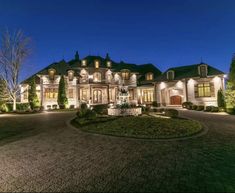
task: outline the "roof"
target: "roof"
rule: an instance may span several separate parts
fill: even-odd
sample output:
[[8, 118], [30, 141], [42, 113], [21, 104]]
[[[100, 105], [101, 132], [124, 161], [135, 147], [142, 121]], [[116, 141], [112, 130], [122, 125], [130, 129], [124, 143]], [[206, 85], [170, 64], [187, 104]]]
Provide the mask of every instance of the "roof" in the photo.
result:
[[[82, 59], [82, 60], [86, 60], [86, 68], [94, 68], [94, 64], [97, 59], [100, 63], [100, 68], [107, 68], [107, 61], [111, 61], [112, 62], [111, 67], [112, 71], [115, 72], [119, 72], [124, 69], [127, 69], [131, 71], [139, 74], [139, 83], [143, 80], [145, 79], [145, 74], [151, 71], [154, 75], [154, 77], [161, 75], [161, 71], [155, 66], [152, 64], [145, 64], [139, 65], [130, 63], [120, 62], [116, 62], [110, 59], [109, 57], [103, 58], [100, 56], [93, 56], [89, 55]], [[56, 70], [56, 74], [62, 75], [62, 74], [66, 75], [68, 70], [73, 70], [75, 71], [75, 75], [78, 75], [80, 71], [79, 69], [84, 66], [81, 66], [81, 60], [74, 59], [67, 62], [64, 60], [57, 62], [51, 64], [38, 72], [22, 82], [23, 83], [28, 83], [34, 76], [35, 78], [37, 74], [43, 75], [47, 75], [50, 68], [52, 68]]]
[[208, 72], [208, 76], [222, 75], [225, 74], [225, 73], [209, 65], [204, 63], [200, 63], [200, 64], [189, 65], [187, 66], [182, 66], [178, 67], [170, 68], [164, 72], [161, 76], [156, 78], [155, 80], [158, 81], [163, 81], [167, 80], [167, 72], [171, 70], [174, 71], [174, 80], [178, 80], [186, 78], [199, 77], [201, 76], [198, 73], [198, 66], [203, 65], [207, 65]]

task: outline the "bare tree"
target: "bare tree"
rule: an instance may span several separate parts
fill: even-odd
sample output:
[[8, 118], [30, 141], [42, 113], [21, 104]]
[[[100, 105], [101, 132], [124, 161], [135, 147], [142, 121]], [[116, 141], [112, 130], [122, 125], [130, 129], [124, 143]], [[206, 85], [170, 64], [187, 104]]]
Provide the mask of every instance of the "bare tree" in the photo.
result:
[[14, 112], [16, 109], [16, 105], [17, 93], [18, 93], [20, 88], [19, 85], [19, 74], [23, 64], [30, 52], [30, 50], [29, 46], [30, 40], [28, 37], [24, 36], [23, 32], [20, 30], [15, 31], [17, 32], [10, 33], [7, 29], [2, 35], [1, 39], [0, 56], [0, 79], [4, 81], [6, 86], [6, 89], [10, 99], [13, 103], [13, 108]]

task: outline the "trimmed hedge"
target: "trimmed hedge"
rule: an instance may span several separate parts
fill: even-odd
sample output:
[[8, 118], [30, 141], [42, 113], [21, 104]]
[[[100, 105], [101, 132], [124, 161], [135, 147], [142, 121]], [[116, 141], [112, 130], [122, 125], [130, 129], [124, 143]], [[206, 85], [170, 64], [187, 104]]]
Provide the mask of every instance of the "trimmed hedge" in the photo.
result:
[[106, 104], [102, 104], [100, 105], [94, 105], [93, 107], [93, 111], [94, 111], [98, 114], [105, 115], [103, 114], [107, 114], [108, 105]]
[[[17, 103], [16, 106], [16, 110], [21, 111], [26, 111], [30, 110], [30, 106], [29, 103]], [[8, 107], [8, 112], [14, 111], [13, 110], [13, 104], [11, 103], [6, 103], [7, 109]]]
[[173, 118], [177, 118], [179, 114], [179, 112], [175, 109], [165, 109], [165, 114], [164, 112], [165, 116], [167, 116]]

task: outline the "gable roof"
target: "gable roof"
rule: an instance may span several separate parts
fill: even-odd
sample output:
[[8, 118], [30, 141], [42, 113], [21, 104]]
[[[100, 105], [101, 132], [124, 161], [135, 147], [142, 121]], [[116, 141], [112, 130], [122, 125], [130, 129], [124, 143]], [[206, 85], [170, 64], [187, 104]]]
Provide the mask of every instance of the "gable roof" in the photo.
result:
[[164, 72], [161, 76], [156, 79], [156, 81], [167, 81], [167, 72], [171, 70], [174, 71], [174, 80], [178, 80], [186, 78], [200, 77], [199, 73], [198, 72], [198, 67], [201, 65], [207, 65], [208, 73], [207, 75], [210, 76], [221, 75], [225, 74], [225, 73], [207, 64], [201, 63], [199, 64], [190, 65], [186, 66], [182, 66], [178, 67], [170, 68]]

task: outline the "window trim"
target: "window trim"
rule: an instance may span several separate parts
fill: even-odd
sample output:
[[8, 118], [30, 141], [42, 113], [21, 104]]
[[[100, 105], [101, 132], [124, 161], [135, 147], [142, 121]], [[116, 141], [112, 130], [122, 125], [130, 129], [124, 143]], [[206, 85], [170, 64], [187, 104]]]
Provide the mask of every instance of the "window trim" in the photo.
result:
[[[198, 99], [199, 98], [208, 97], [212, 97], [211, 87], [211, 83], [209, 82], [203, 82], [205, 83], [201, 83], [197, 84]], [[201, 90], [203, 94], [200, 96], [200, 91], [198, 90]], [[208, 90], [205, 89], [209, 89], [209, 94], [207, 95]]]
[[[206, 78], [208, 75], [208, 65], [204, 64], [202, 64], [198, 66], [198, 73], [201, 77]], [[205, 70], [206, 72], [205, 71], [206, 75], [204, 76], [202, 76], [201, 69], [201, 67], [205, 67]]]
[[[148, 81], [152, 81], [154, 78], [154, 74], [152, 72], [148, 72], [147, 74], [146, 72], [145, 79]], [[150, 79], [150, 77], [151, 77], [151, 78]]]

